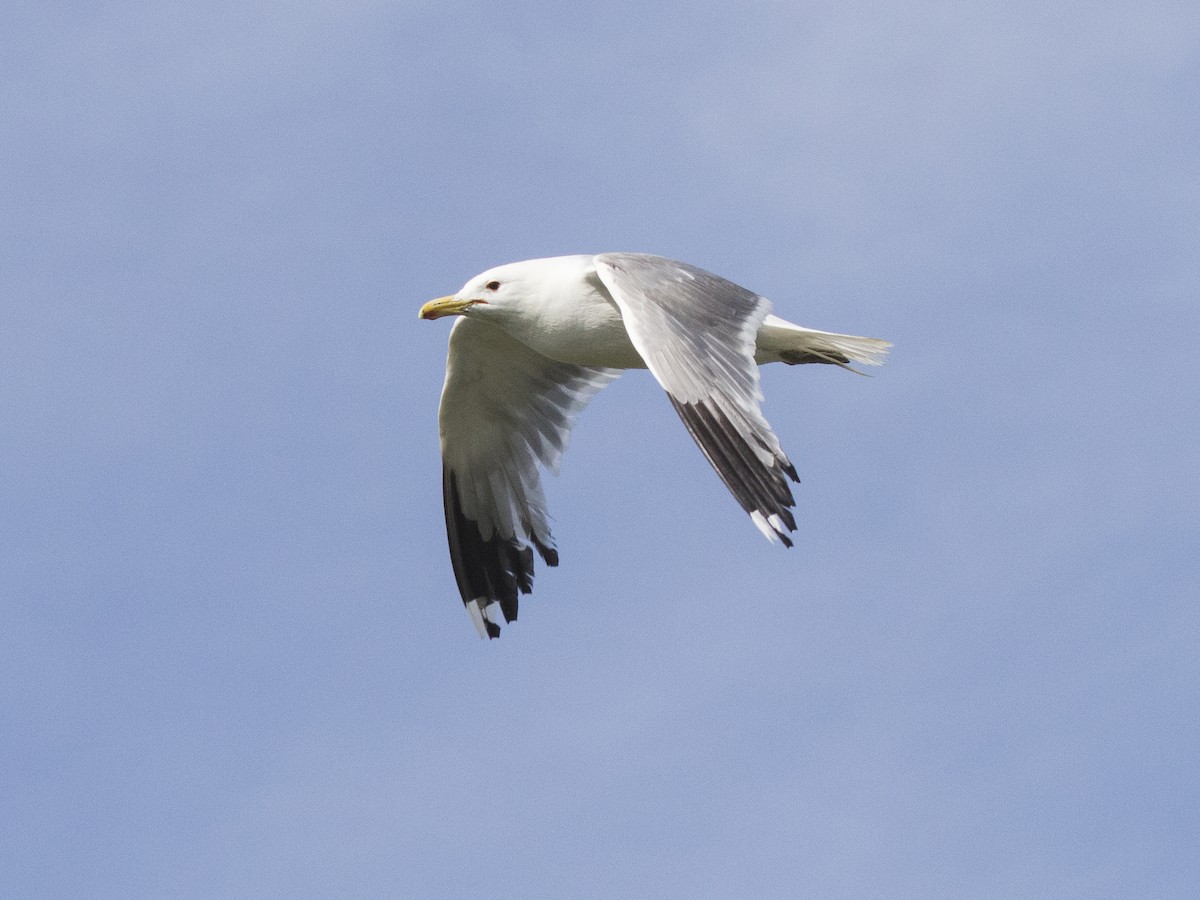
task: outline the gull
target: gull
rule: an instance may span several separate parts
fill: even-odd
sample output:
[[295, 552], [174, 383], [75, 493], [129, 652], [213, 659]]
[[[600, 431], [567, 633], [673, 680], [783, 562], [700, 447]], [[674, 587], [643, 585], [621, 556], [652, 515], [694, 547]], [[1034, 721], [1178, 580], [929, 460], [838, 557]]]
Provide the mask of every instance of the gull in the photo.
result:
[[518, 595], [532, 592], [535, 548], [547, 566], [558, 566], [558, 555], [549, 527], [540, 469], [557, 473], [575, 419], [594, 395], [626, 369], [650, 369], [692, 437], [741, 507], [769, 540], [791, 547], [795, 504], [788, 480], [798, 481], [796, 471], [762, 413], [758, 364], [880, 364], [891, 344], [881, 340], [807, 329], [770, 314], [771, 301], [726, 279], [686, 263], [641, 253], [605, 253], [529, 260], [498, 266], [470, 279], [457, 294], [432, 300], [419, 310], [419, 319], [459, 316], [450, 334], [446, 374], [439, 411], [445, 518], [452, 566], [462, 600], [481, 637], [498, 638], [501, 624], [517, 620]]

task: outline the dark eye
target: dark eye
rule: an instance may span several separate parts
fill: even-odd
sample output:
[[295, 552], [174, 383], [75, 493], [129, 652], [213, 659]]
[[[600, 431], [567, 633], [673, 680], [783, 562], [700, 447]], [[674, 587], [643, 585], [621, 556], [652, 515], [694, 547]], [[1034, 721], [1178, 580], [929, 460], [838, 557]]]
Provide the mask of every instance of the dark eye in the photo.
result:
[[489, 281], [485, 286], [486, 290], [491, 291], [497, 291], [500, 287], [500, 281]]

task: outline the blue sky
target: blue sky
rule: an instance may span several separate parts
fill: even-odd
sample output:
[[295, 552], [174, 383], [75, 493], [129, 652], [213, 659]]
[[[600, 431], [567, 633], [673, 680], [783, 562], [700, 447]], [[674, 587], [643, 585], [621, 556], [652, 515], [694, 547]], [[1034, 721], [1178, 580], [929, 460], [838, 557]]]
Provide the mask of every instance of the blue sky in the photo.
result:
[[[9, 897], [458, 897], [1186, 898], [1200, 891], [1194, 836], [1200, 827], [1197, 402], [1200, 271], [1200, 11], [1187, 2], [621, 4], [301, 3], [11, 4], [0, 37], [0, 298], [0, 883]], [[548, 484], [563, 566], [539, 573], [535, 593], [500, 641], [479, 642], [456, 594], [442, 530], [436, 415], [448, 327], [415, 319], [418, 307], [494, 263], [604, 249], [659, 252], [714, 270], [768, 296], [786, 319], [895, 341], [893, 359], [870, 380], [814, 367], [764, 369], [765, 410], [801, 475], [797, 548], [770, 547], [727, 495], [646, 373], [631, 373], [601, 394], [580, 421], [561, 476]]]

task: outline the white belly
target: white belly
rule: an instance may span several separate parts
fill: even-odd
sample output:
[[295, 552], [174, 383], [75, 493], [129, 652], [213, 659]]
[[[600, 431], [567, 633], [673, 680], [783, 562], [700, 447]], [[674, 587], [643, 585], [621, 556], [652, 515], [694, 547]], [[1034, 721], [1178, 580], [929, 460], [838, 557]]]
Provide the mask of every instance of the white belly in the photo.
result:
[[545, 356], [558, 361], [578, 365], [617, 368], [646, 368], [645, 364], [630, 340], [623, 320], [614, 302], [594, 293], [591, 302], [547, 305], [537, 310], [535, 315], [502, 323], [511, 335]]
[[[568, 289], [550, 295], [551, 299], [536, 305], [526, 303], [514, 317], [511, 310], [493, 320], [504, 328], [515, 338], [545, 356], [558, 361], [578, 365], [624, 369], [647, 368], [642, 358], [631, 342], [619, 309], [609, 296], [586, 281], [585, 297], [580, 297], [578, 280]], [[803, 337], [823, 334], [796, 326], [770, 314], [757, 332], [755, 361], [759, 364], [781, 361], [780, 350], [790, 349]]]

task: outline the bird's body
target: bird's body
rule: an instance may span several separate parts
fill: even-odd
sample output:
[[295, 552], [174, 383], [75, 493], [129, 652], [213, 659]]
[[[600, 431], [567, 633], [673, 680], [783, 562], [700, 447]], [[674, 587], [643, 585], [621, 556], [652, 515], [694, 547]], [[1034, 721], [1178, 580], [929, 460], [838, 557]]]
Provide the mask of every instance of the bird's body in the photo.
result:
[[[498, 280], [536, 265], [536, 291], [530, 291], [520, 305], [498, 310], [489, 320], [503, 327], [511, 336], [550, 359], [577, 365], [626, 369], [646, 369], [647, 364], [630, 339], [625, 320], [611, 294], [596, 276], [595, 255], [573, 255], [520, 262], [497, 267], [474, 279]], [[754, 360], [758, 365], [783, 361], [786, 354], [825, 354], [829, 358], [798, 361], [845, 363], [861, 354], [878, 354], [886, 342], [811, 330], [768, 314], [756, 331]], [[854, 352], [846, 359], [846, 349], [839, 342], [855, 342]], [[690, 280], [692, 267], [678, 264]]]
[[[589, 276], [594, 270], [593, 256], [578, 255], [537, 260], [537, 290], [529, 292], [520, 304], [497, 309], [492, 321], [504, 328], [511, 336], [550, 359], [574, 365], [623, 369], [645, 368], [646, 364], [631, 341], [619, 308], [596, 278]], [[527, 263], [516, 263], [490, 270], [495, 279], [507, 279]]]
[[482, 635], [499, 636], [498, 610], [506, 622], [516, 619], [518, 594], [531, 591], [534, 547], [549, 565], [557, 565], [538, 468], [557, 469], [574, 418], [596, 392], [625, 369], [648, 368], [666, 390], [681, 419], [731, 492], [763, 533], [790, 546], [794, 501], [786, 480], [797, 474], [761, 413], [757, 363], [878, 363], [889, 345], [885, 341], [806, 329], [769, 314], [770, 301], [718, 276], [684, 263], [644, 254], [614, 253], [533, 260], [496, 267], [470, 280], [458, 294], [425, 304], [420, 317], [463, 316], [452, 331], [440, 415], [447, 528], [453, 565], [463, 600]]

